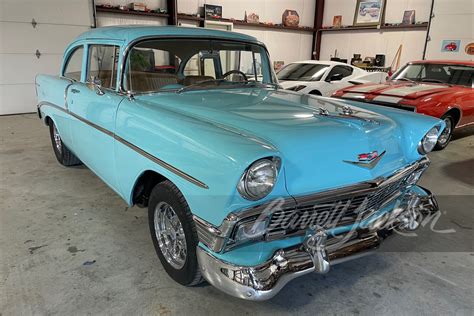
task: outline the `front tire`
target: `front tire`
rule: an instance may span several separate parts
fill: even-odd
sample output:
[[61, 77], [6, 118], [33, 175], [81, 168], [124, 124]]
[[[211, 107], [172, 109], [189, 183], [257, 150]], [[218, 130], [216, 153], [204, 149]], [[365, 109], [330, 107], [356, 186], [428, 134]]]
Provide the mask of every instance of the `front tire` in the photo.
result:
[[445, 123], [447, 125], [441, 134], [435, 147], [435, 150], [441, 150], [447, 147], [452, 137], [453, 131], [454, 131], [455, 121], [453, 117], [449, 114], [446, 115], [441, 118]]
[[196, 249], [198, 245], [198, 238], [192, 215], [188, 205], [178, 188], [167, 180], [156, 185], [151, 192], [148, 208], [149, 227], [153, 243], [158, 256], [165, 270], [172, 279], [181, 284], [187, 286], [192, 286], [202, 282], [201, 272], [199, 267], [196, 253]]
[[52, 119], [49, 123], [49, 127], [51, 140], [54, 153], [59, 163], [65, 166], [71, 166], [83, 164], [69, 149], [63, 142], [59, 133]]

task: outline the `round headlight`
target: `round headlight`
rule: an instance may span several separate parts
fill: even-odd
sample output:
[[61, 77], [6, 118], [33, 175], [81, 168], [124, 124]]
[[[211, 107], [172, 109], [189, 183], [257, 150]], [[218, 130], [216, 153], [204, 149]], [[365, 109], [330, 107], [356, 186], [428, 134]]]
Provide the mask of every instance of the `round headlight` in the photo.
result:
[[418, 152], [423, 155], [427, 154], [433, 150], [438, 140], [438, 132], [439, 132], [438, 128], [434, 127], [430, 129], [420, 142], [419, 146], [418, 147]]
[[249, 200], [258, 200], [263, 198], [271, 192], [276, 182], [280, 165], [280, 161], [279, 158], [267, 158], [256, 161], [252, 164], [241, 177], [237, 188], [240, 194], [245, 198]]

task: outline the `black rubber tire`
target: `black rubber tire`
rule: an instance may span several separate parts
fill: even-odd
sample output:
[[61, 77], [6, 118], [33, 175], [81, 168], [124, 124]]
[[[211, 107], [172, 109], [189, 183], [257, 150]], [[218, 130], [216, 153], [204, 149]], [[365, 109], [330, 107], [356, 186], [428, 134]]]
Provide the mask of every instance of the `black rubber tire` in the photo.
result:
[[60, 152], [56, 146], [56, 144], [54, 136], [54, 130], [55, 126], [53, 121], [51, 120], [50, 119], [49, 124], [50, 136], [54, 153], [59, 163], [65, 166], [70, 166], [81, 165], [82, 163], [69, 149], [62, 141], [62, 139], [60, 140], [62, 149]]
[[446, 142], [445, 143], [441, 143], [438, 141], [434, 149], [435, 150], [442, 150], [447, 147], [452, 137], [455, 125], [455, 121], [454, 117], [450, 114], [447, 114], [440, 118], [443, 120], [449, 119], [451, 122], [451, 131]]
[[[184, 197], [176, 186], [171, 182], [167, 180], [156, 185], [151, 192], [148, 207], [148, 215], [150, 232], [155, 250], [165, 270], [172, 279], [181, 284], [187, 286], [195, 286], [203, 281], [197, 258], [196, 251], [198, 244], [198, 237], [192, 214]], [[181, 269], [177, 269], [170, 265], [165, 258], [160, 248], [156, 237], [154, 223], [154, 215], [155, 209], [159, 202], [166, 202], [172, 207], [181, 223], [185, 236], [187, 248], [187, 254], [185, 264]]]
[[311, 95], [322, 96], [321, 92], [317, 90], [313, 90], [308, 93]]

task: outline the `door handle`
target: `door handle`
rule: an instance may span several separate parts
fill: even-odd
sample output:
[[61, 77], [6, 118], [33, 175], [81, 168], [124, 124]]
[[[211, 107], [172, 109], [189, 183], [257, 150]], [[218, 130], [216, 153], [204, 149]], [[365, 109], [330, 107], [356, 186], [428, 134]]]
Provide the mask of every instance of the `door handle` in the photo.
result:
[[73, 88], [72, 87], [71, 92], [75, 94], [80, 93], [80, 90]]

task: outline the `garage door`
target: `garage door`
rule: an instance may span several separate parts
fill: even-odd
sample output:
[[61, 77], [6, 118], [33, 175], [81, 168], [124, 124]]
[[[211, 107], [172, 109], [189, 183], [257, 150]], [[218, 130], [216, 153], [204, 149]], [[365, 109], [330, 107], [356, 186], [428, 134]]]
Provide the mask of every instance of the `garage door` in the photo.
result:
[[68, 43], [79, 34], [89, 29], [92, 24], [92, 6], [90, 0], [0, 0], [0, 115], [34, 112], [36, 111], [36, 99], [34, 81], [37, 73], [58, 74], [64, 50]]

